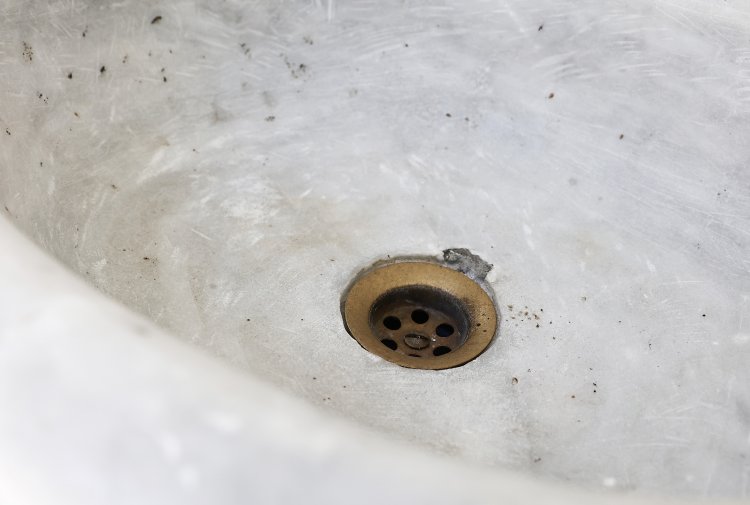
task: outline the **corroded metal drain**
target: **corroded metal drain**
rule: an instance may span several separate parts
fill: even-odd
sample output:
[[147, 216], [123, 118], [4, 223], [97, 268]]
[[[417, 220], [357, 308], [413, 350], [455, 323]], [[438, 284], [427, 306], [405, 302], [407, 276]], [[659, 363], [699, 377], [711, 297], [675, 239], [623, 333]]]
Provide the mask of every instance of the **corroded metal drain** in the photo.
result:
[[[491, 342], [497, 327], [497, 314], [491, 297], [477, 282], [464, 273], [437, 261], [406, 259], [378, 263], [355, 278], [342, 299], [342, 313], [347, 331], [367, 350], [403, 367], [429, 369], [443, 369], [463, 365], [480, 355]], [[483, 278], [490, 266], [484, 263], [488, 268], [478, 275]]]

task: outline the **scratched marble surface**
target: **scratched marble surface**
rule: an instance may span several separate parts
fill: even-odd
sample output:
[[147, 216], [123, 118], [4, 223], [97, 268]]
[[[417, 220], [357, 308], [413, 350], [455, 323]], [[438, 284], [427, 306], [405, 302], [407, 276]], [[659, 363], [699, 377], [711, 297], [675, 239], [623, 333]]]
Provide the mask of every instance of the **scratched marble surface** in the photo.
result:
[[[454, 1], [196, 1], [127, 2], [5, 2], [0, 8], [0, 199], [3, 213], [44, 248], [105, 293], [152, 319], [172, 334], [296, 396], [400, 442], [464, 460], [592, 488], [686, 496], [747, 498], [750, 489], [750, 7], [742, 1]], [[338, 310], [340, 293], [355, 271], [388, 254], [438, 254], [447, 247], [468, 247], [495, 266], [490, 276], [502, 317], [498, 338], [484, 355], [464, 367], [438, 372], [401, 369], [366, 353], [344, 331]]]

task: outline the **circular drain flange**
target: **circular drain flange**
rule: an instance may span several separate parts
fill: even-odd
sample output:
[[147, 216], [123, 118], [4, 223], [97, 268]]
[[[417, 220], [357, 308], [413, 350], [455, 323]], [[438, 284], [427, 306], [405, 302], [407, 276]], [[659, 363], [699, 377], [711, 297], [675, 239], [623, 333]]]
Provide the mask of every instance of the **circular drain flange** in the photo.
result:
[[358, 276], [350, 286], [342, 301], [342, 312], [347, 330], [365, 349], [403, 367], [429, 369], [444, 369], [463, 365], [480, 355], [491, 342], [497, 327], [497, 315], [493, 301], [481, 286], [463, 273], [435, 262], [425, 261], [399, 261], [376, 266]]

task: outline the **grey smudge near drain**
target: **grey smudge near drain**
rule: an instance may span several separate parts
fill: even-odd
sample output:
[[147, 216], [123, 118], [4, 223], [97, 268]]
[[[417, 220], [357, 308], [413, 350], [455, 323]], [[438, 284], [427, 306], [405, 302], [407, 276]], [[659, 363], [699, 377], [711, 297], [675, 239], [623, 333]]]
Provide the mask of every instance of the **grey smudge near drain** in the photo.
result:
[[469, 249], [463, 248], [451, 248], [443, 251], [443, 257], [444, 261], [471, 278], [479, 280], [484, 280], [493, 267], [493, 265], [485, 261], [480, 257], [472, 253]]

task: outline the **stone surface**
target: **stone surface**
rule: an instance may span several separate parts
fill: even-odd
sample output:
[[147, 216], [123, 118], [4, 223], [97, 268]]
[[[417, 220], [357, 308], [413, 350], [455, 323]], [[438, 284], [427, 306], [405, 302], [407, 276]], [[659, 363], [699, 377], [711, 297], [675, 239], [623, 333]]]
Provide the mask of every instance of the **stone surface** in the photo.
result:
[[[590, 488], [685, 496], [744, 498], [750, 491], [750, 168], [750, 47], [750, 7], [741, 1], [485, 2], [360, 1], [328, 2], [55, 2], [46, 4], [9, 1], [1, 6], [0, 204], [6, 217], [87, 281], [173, 334], [240, 371], [263, 379], [280, 395], [292, 395], [395, 442], [500, 472], [509, 469]], [[458, 369], [436, 372], [400, 369], [366, 353], [343, 331], [338, 298], [352, 275], [376, 259], [399, 254], [439, 254], [448, 247], [466, 247], [495, 266], [488, 276], [503, 315], [498, 339], [478, 360]], [[13, 362], [44, 363], [47, 346], [41, 340]], [[74, 396], [81, 383], [73, 381], [64, 394]], [[77, 346], [66, 357], [73, 374]]]

